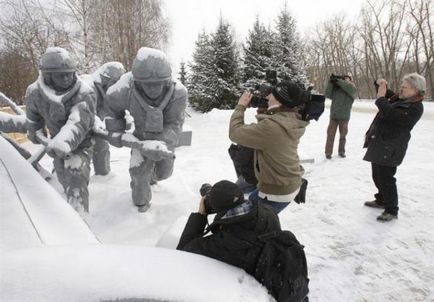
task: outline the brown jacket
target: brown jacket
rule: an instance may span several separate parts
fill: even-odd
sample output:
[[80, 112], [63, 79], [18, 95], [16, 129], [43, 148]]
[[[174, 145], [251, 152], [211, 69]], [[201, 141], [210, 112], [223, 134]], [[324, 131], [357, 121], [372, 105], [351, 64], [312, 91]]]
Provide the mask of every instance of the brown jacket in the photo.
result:
[[255, 149], [254, 162], [255, 174], [258, 180], [258, 188], [262, 193], [277, 195], [286, 195], [291, 193], [300, 187], [303, 170], [299, 163], [299, 159], [297, 149], [300, 138], [303, 135], [308, 122], [301, 120], [296, 112], [276, 111], [272, 111], [267, 114], [261, 114], [257, 115], [258, 124], [244, 125], [244, 113], [246, 109], [244, 106], [237, 105], [231, 117], [229, 133], [229, 136], [232, 141], [241, 145]]

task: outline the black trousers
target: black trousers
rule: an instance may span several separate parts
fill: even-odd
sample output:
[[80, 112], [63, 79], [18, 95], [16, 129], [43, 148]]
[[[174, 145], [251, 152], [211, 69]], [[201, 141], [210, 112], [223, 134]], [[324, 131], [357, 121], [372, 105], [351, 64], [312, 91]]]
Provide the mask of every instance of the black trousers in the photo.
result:
[[371, 162], [372, 170], [372, 177], [375, 185], [378, 190], [378, 194], [375, 194], [375, 198], [379, 201], [384, 203], [385, 207], [385, 211], [391, 214], [396, 215], [398, 214], [399, 207], [398, 206], [398, 198], [395, 175], [397, 170], [397, 167], [384, 166], [372, 163]]

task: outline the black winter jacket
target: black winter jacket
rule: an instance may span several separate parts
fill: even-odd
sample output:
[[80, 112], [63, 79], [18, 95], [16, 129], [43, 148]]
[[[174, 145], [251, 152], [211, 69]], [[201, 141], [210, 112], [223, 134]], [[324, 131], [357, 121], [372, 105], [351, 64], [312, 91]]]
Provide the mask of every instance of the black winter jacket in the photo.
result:
[[207, 216], [197, 213], [192, 213], [181, 236], [177, 249], [207, 256], [244, 269], [249, 274], [253, 275], [257, 260], [261, 251], [261, 247], [249, 242], [241, 235], [246, 232], [253, 232], [259, 235], [272, 231], [281, 229], [279, 220], [276, 214], [270, 207], [260, 204], [255, 204], [251, 211], [247, 214], [232, 218], [220, 220], [217, 218], [211, 226], [212, 234], [204, 237], [204, 230], [207, 223]]
[[229, 148], [228, 152], [233, 162], [236, 172], [238, 178], [241, 175], [249, 184], [257, 185], [258, 181], [255, 176], [254, 165], [254, 149], [240, 145], [231, 144], [230, 148]]
[[410, 134], [411, 130], [421, 117], [423, 113], [423, 105], [421, 101], [407, 100], [398, 98], [396, 95], [389, 100], [383, 97], [376, 100], [376, 104], [379, 110], [365, 136], [365, 142], [364, 147], [368, 149], [363, 159], [365, 160], [380, 165], [396, 167], [401, 164], [404, 158], [411, 135]]

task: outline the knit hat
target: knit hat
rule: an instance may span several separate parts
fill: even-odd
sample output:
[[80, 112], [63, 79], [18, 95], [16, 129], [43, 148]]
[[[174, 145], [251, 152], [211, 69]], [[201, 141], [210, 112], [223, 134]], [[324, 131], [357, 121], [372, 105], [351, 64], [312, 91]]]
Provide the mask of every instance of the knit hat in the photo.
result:
[[421, 96], [425, 95], [426, 89], [426, 82], [425, 78], [417, 73], [412, 73], [404, 76], [403, 81], [407, 81], [410, 85], [418, 91]]
[[244, 196], [239, 186], [232, 182], [226, 180], [222, 180], [214, 184], [211, 189], [209, 195], [209, 201], [212, 208], [215, 212], [220, 212], [225, 211], [238, 205], [244, 201]]
[[289, 81], [282, 81], [273, 88], [272, 93], [277, 100], [283, 105], [289, 108], [293, 108], [306, 102], [310, 99], [310, 93], [303, 89], [293, 82]]

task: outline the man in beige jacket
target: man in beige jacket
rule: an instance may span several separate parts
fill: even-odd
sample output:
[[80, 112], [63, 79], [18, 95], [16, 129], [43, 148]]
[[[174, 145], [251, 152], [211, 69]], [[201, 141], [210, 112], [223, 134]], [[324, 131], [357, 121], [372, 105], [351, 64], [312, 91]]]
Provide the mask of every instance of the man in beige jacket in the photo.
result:
[[297, 149], [300, 138], [304, 133], [308, 122], [301, 119], [297, 106], [301, 105], [305, 100], [305, 91], [294, 83], [289, 81], [278, 83], [267, 97], [268, 103], [268, 110], [263, 114], [257, 114], [258, 123], [248, 125], [244, 124], [244, 114], [251, 101], [252, 93], [248, 91], [243, 93], [231, 117], [229, 133], [230, 139], [235, 143], [255, 149], [254, 158], [254, 165], [255, 175], [258, 180], [258, 188], [250, 195], [249, 199], [256, 200], [269, 204], [278, 212], [284, 209], [298, 194], [302, 181], [303, 169], [300, 165]]

